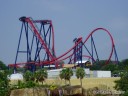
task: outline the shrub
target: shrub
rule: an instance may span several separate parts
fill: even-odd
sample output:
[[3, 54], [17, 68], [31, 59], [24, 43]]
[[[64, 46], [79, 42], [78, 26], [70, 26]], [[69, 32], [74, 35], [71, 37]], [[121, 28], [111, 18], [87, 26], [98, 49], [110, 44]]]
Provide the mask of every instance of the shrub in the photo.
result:
[[4, 71], [0, 71], [0, 96], [9, 96], [10, 89], [9, 86], [9, 81], [7, 77], [7, 73]]

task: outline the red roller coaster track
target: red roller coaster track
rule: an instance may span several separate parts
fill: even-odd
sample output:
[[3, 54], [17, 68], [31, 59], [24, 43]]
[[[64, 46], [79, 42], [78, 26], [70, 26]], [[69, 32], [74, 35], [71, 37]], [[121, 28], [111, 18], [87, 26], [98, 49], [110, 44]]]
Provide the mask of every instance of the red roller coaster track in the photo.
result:
[[[115, 47], [114, 41], [112, 36], [108, 30], [104, 28], [97, 28], [92, 31], [87, 37], [84, 41], [82, 41], [82, 37], [81, 39], [80, 37], [78, 42], [74, 44], [74, 46], [67, 51], [61, 55], [57, 57], [56, 57], [55, 53], [54, 44], [54, 29], [52, 23], [52, 21], [50, 20], [33, 20], [29, 17], [23, 17], [19, 19], [23, 22], [27, 22], [31, 28], [33, 33], [35, 34], [35, 36], [39, 41], [41, 45], [44, 49], [45, 51], [48, 55], [50, 59], [49, 61], [45, 61], [35, 62], [30, 61], [29, 64], [41, 65], [44, 64], [53, 64], [53, 63], [57, 66], [58, 66], [57, 63], [59, 61], [60, 61], [70, 58], [72, 56], [73, 56], [74, 53], [71, 53], [77, 45], [81, 42], [83, 42], [83, 46], [84, 45], [92, 35], [96, 32], [98, 32], [98, 30], [102, 30], [102, 31], [107, 33], [109, 35], [111, 42], [111, 51], [110, 53], [107, 61], [106, 64], [108, 64], [111, 59], [112, 56], [114, 51]], [[41, 22], [47, 23], [45, 24], [49, 23], [51, 27], [52, 31], [52, 47], [50, 50], [48, 47], [48, 46], [45, 41], [44, 38], [42, 38], [40, 33], [35, 24], [36, 23], [43, 23]], [[17, 63], [17, 62], [14, 64], [9, 64], [9, 67], [17, 67], [19, 65], [27, 64], [28, 62]], [[95, 59], [90, 56], [83, 55], [85, 56], [83, 57], [87, 57], [93, 59], [95, 62]], [[54, 53], [54, 57], [53, 54], [51, 53]], [[52, 52], [51, 51], [52, 48]]]

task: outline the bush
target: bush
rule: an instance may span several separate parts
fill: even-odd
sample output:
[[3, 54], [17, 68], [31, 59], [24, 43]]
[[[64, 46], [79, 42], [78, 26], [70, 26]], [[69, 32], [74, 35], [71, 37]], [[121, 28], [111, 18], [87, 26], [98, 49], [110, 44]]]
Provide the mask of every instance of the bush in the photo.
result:
[[[123, 94], [127, 94], [128, 92], [128, 70], [125, 70], [121, 75], [121, 76], [120, 80], [116, 80], [115, 83], [116, 83], [115, 88], [117, 90], [124, 91], [125, 93]], [[128, 95], [123, 95], [126, 96]]]
[[7, 78], [7, 73], [4, 71], [0, 71], [0, 96], [9, 96], [10, 89], [9, 86], [9, 80]]

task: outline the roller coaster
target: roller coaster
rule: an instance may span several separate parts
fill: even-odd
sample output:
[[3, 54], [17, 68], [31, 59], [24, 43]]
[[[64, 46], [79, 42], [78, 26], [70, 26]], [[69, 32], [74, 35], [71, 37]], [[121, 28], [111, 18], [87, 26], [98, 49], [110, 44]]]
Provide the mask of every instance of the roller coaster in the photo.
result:
[[[13, 64], [9, 64], [8, 66], [9, 68], [13, 67], [16, 72], [16, 70], [18, 67], [23, 66], [29, 70], [34, 71], [35, 71], [37, 66], [38, 66], [41, 68], [45, 67], [43, 66], [48, 66], [50, 69], [50, 66], [55, 66], [56, 69], [60, 68], [60, 62], [66, 60], [68, 61], [68, 64], [75, 64], [75, 62], [80, 61], [82, 62], [83, 58], [87, 58], [92, 60], [91, 61], [92, 63], [96, 62], [100, 60], [97, 50], [96, 45], [94, 41], [93, 34], [99, 30], [107, 33], [110, 38], [111, 42], [111, 50], [108, 58], [106, 62], [107, 65], [110, 61], [112, 57], [112, 55], [115, 55], [115, 60], [113, 60], [118, 62], [118, 58], [115, 46], [114, 41], [112, 36], [108, 30], [104, 28], [97, 28], [92, 31], [87, 37], [84, 41], [82, 37], [76, 38], [73, 40], [74, 44], [68, 51], [59, 56], [56, 56], [56, 52], [54, 42], [54, 30], [53, 25], [51, 20], [34, 20], [30, 17], [22, 17], [18, 19], [22, 22], [22, 24], [19, 39], [18, 43], [18, 47], [16, 52], [15, 63]], [[26, 61], [18, 63], [18, 58], [22, 58], [26, 58]], [[89, 41], [90, 39], [90, 44], [91, 48], [90, 49], [85, 45], [87, 41]], [[84, 67], [80, 62], [79, 66]], [[23, 46], [24, 44], [24, 49], [22, 48]], [[22, 54], [21, 57], [20, 56], [20, 54]]]

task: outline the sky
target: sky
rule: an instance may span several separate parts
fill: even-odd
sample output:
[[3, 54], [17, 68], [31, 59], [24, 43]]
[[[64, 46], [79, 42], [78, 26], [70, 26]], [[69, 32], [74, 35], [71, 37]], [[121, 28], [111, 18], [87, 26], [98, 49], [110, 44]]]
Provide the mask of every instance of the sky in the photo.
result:
[[[45, 19], [52, 20], [53, 26], [54, 26], [55, 36], [55, 45], [56, 55], [59, 56], [64, 53], [73, 46], [73, 39], [75, 38], [82, 37], [84, 41], [85, 40], [90, 32], [96, 28], [101, 27], [106, 28], [110, 32], [113, 37], [115, 44], [117, 53], [119, 60], [122, 60], [128, 58], [128, 54], [126, 53], [128, 48], [127, 44], [128, 38], [128, 0], [1, 0], [0, 3], [0, 60], [4, 62], [6, 64], [14, 63], [17, 49], [19, 36], [21, 27], [21, 23], [18, 19], [23, 16], [30, 17], [31, 17], [36, 20], [40, 19], [45, 20]], [[98, 54], [99, 52], [101, 58], [103, 59], [107, 59], [111, 49], [111, 42], [109, 37], [106, 33], [102, 32], [96, 32], [94, 35], [95, 42], [97, 42], [96, 46], [98, 46]], [[22, 63], [22, 58], [21, 61]]]

